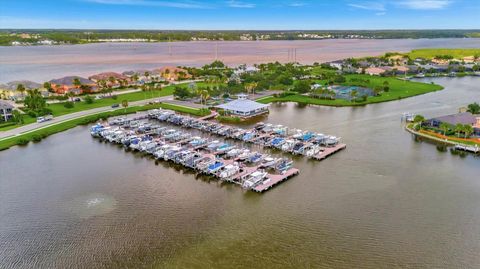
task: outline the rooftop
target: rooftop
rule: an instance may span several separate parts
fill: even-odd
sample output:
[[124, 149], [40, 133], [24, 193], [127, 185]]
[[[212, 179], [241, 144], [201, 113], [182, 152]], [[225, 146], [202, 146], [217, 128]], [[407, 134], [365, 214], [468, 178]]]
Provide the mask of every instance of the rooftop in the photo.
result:
[[0, 100], [0, 109], [13, 109], [14, 107], [14, 106], [7, 102], [2, 100]]
[[269, 107], [269, 105], [267, 104], [262, 104], [251, 100], [240, 98], [241, 99], [234, 100], [230, 102], [216, 106], [218, 108], [224, 109], [226, 110], [244, 112], [244, 113], [253, 111], [264, 108]]
[[447, 123], [453, 125], [455, 125], [459, 123], [462, 124], [467, 124], [472, 125], [476, 123], [476, 118], [478, 117], [469, 112], [463, 112], [465, 113], [460, 113], [449, 115], [433, 118], [433, 120], [434, 120]]
[[116, 79], [126, 79], [128, 78], [124, 75], [114, 72], [104, 72], [102, 73], [96, 74], [89, 77], [89, 79], [94, 80], [107, 80], [111, 77], [115, 78]]
[[91, 84], [95, 84], [94, 82], [88, 79], [82, 77], [74, 76], [68, 76], [62, 78], [50, 80], [50, 82], [59, 85], [74, 85], [73, 81], [74, 81], [75, 78], [78, 78], [81, 83], [84, 84], [88, 85]]

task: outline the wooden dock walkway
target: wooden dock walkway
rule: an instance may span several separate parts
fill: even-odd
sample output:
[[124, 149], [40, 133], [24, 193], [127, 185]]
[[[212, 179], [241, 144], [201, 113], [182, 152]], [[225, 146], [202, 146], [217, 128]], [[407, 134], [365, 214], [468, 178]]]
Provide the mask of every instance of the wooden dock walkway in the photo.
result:
[[252, 189], [253, 191], [261, 193], [268, 190], [278, 184], [298, 174], [299, 170], [295, 168], [291, 168], [288, 170], [284, 172], [286, 173], [280, 174], [269, 174], [267, 175], [268, 179], [264, 181], [260, 184], [256, 186]]
[[329, 147], [321, 148], [324, 150], [316, 155], [312, 157], [317, 160], [322, 160], [328, 157], [337, 152], [346, 148], [346, 144], [338, 144], [333, 147]]

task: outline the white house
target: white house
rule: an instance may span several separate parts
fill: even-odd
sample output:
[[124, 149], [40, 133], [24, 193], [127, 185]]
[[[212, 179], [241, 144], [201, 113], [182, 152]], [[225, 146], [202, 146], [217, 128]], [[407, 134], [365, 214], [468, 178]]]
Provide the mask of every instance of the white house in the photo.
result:
[[13, 117], [12, 113], [14, 108], [14, 106], [5, 101], [1, 100], [0, 101], [0, 121], [7, 121]]
[[247, 99], [247, 95], [243, 94], [239, 94], [237, 99], [227, 103], [216, 106], [216, 107], [224, 110], [228, 114], [237, 116], [242, 117], [250, 117], [266, 113], [268, 113], [269, 104], [263, 104]]

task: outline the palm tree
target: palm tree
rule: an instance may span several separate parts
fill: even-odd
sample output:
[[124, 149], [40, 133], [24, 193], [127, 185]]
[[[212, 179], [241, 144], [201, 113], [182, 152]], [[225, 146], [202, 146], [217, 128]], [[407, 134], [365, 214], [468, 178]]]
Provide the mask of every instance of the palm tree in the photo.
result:
[[358, 95], [358, 91], [357, 90], [354, 90], [350, 91], [350, 93], [351, 101], [355, 102], [356, 96]]
[[126, 110], [128, 106], [128, 100], [122, 100], [122, 104], [121, 102], [122, 106], [123, 108], [124, 106], [124, 110], [126, 114]]
[[116, 82], [116, 81], [115, 77], [111, 76], [108, 78], [109, 83], [110, 81], [110, 86], [113, 86]]
[[132, 78], [131, 76], [132, 82], [134, 82], [136, 84], [139, 78], [138, 74], [134, 73], [136, 74], [133, 74]]
[[456, 124], [454, 129], [457, 134], [457, 137], [460, 137], [460, 133], [464, 132], [464, 125], [463, 125], [459, 123], [457, 124]]
[[23, 84], [18, 84], [16, 89], [19, 93], [20, 92], [22, 99], [25, 97], [25, 93], [26, 89]]
[[73, 92], [69, 91], [69, 93], [68, 91], [66, 95], [70, 98], [70, 99], [73, 103], [73, 97], [75, 96]]
[[77, 77], [76, 76], [73, 80], [73, 85], [77, 87], [78, 89], [82, 84], [79, 78]]
[[463, 127], [463, 131], [465, 135], [465, 138], [470, 137], [470, 136], [473, 132], [474, 130], [472, 126], [467, 124], [466, 123]]
[[15, 123], [19, 124], [23, 124], [24, 122], [23, 115], [17, 110], [13, 110], [12, 113], [13, 119]]
[[[204, 100], [205, 101], [205, 105], [207, 100], [210, 96], [209, 95], [209, 92], [206, 90], [203, 90], [200, 92], [201, 100]], [[202, 104], [202, 101], [201, 102]]]
[[446, 135], [446, 132], [450, 129], [450, 125], [446, 123], [442, 122], [439, 127], [443, 132], [444, 135]]

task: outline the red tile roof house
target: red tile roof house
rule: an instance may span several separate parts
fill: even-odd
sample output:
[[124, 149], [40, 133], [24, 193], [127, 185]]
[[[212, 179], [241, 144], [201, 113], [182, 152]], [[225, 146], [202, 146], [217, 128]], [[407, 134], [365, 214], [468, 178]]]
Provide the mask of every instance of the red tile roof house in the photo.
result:
[[[96, 74], [89, 77], [90, 80], [98, 84], [101, 81], [105, 81], [109, 86], [113, 87], [117, 87], [121, 86], [121, 82], [125, 81], [128, 84], [130, 82], [130, 78], [122, 74], [121, 74], [114, 72], [104, 72], [102, 73]], [[112, 77], [115, 81], [113, 83], [111, 80]]]
[[371, 75], [380, 75], [386, 72], [386, 70], [382, 68], [378, 67], [370, 67], [365, 69], [365, 73]]
[[[50, 80], [51, 87], [56, 93], [60, 94], [73, 93], [77, 95], [84, 93], [89, 93], [98, 91], [98, 87], [97, 87], [96, 83], [88, 79], [76, 76], [68, 76], [62, 78]], [[80, 82], [81, 86], [74, 85], [74, 81], [77, 77]]]
[[188, 72], [187, 70], [177, 67], [170, 66], [166, 66], [159, 69], [158, 69], [153, 70], [158, 73], [164, 78], [171, 81], [177, 81], [180, 79], [188, 79], [192, 77]]

